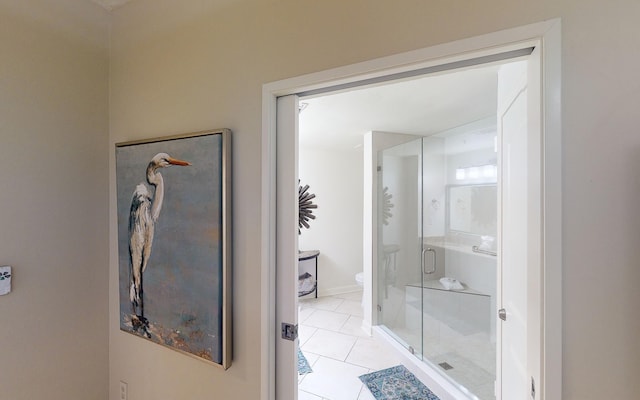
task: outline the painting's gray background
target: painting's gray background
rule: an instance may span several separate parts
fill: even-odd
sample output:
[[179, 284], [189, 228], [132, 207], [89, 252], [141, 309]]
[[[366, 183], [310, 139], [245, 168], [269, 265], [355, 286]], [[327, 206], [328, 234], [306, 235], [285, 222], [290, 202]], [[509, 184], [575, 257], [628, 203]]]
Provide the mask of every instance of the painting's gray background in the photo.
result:
[[221, 363], [222, 357], [221, 347], [222, 319], [222, 185], [221, 169], [222, 163], [222, 135], [215, 134], [188, 138], [118, 147], [116, 149], [120, 307], [120, 325], [122, 330], [133, 331], [127, 321], [132, 311], [129, 296], [129, 268], [128, 223], [131, 199], [135, 186], [142, 182], [151, 187], [146, 181], [146, 168], [152, 157], [159, 152], [164, 152], [175, 158], [190, 162], [191, 166], [173, 166], [158, 170], [164, 177], [165, 188], [164, 203], [155, 227], [155, 234], [151, 255], [144, 273], [144, 294], [145, 316], [151, 324], [172, 332], [171, 336], [187, 342], [188, 347], [177, 346], [174, 340], [168, 337], [159, 338], [154, 336], [152, 340], [199, 355], [209, 352], [213, 362]]

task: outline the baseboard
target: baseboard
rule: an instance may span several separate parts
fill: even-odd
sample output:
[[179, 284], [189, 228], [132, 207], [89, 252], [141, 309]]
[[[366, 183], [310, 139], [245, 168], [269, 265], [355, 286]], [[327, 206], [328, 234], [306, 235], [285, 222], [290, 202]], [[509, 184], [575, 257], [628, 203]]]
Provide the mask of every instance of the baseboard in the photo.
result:
[[355, 284], [353, 285], [344, 286], [338, 287], [325, 289], [323, 290], [319, 290], [318, 295], [320, 297], [337, 295], [344, 294], [361, 291], [364, 289], [360, 286]]

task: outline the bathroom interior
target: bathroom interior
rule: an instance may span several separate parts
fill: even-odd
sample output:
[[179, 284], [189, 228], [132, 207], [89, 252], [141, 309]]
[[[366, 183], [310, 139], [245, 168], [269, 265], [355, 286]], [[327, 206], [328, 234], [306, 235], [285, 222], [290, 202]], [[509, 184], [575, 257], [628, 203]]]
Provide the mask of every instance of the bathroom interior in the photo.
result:
[[[494, 388], [496, 377], [496, 317], [497, 247], [497, 145], [496, 106], [498, 65], [490, 65], [386, 86], [412, 87], [408, 96], [420, 103], [418, 93], [435, 93], [411, 110], [415, 126], [386, 125], [372, 117], [365, 135], [345, 119], [328, 116], [333, 109], [349, 109], [358, 100], [348, 96], [397, 100], [408, 94], [376, 93], [379, 87], [343, 93], [312, 99], [302, 99], [308, 109], [300, 113], [300, 178], [317, 191], [318, 218], [300, 237], [300, 245], [320, 249], [317, 293], [320, 297], [362, 290], [363, 281], [372, 288], [372, 302], [361, 302], [364, 307], [370, 306], [371, 324], [384, 332], [420, 363], [430, 366], [471, 399], [495, 400]], [[363, 181], [371, 178], [375, 192], [374, 259], [371, 275], [364, 274], [366, 261], [363, 257], [363, 207]], [[367, 177], [362, 167], [372, 159], [375, 165], [374, 177]], [[410, 120], [396, 108], [392, 114], [399, 120]], [[370, 135], [372, 147], [361, 145], [366, 135]], [[345, 124], [344, 133], [337, 130], [335, 120]], [[352, 119], [362, 120], [364, 115], [354, 110]], [[448, 109], [432, 107], [437, 102], [448, 105]], [[328, 144], [342, 140], [340, 150]], [[331, 128], [322, 125], [328, 120], [332, 122]], [[323, 119], [314, 119], [314, 111]], [[362, 277], [371, 276], [372, 283]], [[423, 102], [430, 103], [430, 112]]]

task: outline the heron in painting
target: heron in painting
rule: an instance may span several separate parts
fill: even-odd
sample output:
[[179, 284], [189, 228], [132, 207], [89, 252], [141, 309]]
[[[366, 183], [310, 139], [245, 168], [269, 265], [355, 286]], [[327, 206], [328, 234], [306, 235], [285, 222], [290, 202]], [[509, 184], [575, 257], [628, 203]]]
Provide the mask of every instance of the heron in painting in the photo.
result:
[[178, 160], [165, 153], [158, 153], [151, 160], [147, 167], [146, 176], [148, 184], [155, 188], [154, 193], [143, 183], [138, 184], [134, 192], [131, 204], [129, 219], [129, 244], [130, 266], [130, 299], [133, 311], [132, 323], [135, 330], [142, 329], [145, 335], [149, 337], [148, 322], [144, 315], [143, 282], [143, 274], [146, 268], [151, 252], [154, 235], [154, 228], [162, 207], [164, 195], [164, 180], [158, 170], [172, 165], [185, 166], [191, 165], [189, 162]]

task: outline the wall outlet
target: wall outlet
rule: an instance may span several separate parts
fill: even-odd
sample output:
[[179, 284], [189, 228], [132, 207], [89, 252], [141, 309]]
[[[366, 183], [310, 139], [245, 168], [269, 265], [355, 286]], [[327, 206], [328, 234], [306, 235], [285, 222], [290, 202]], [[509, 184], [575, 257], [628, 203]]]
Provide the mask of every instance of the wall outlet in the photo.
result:
[[127, 383], [123, 381], [120, 381], [120, 395], [119, 399], [122, 400], [128, 400], [128, 396]]

